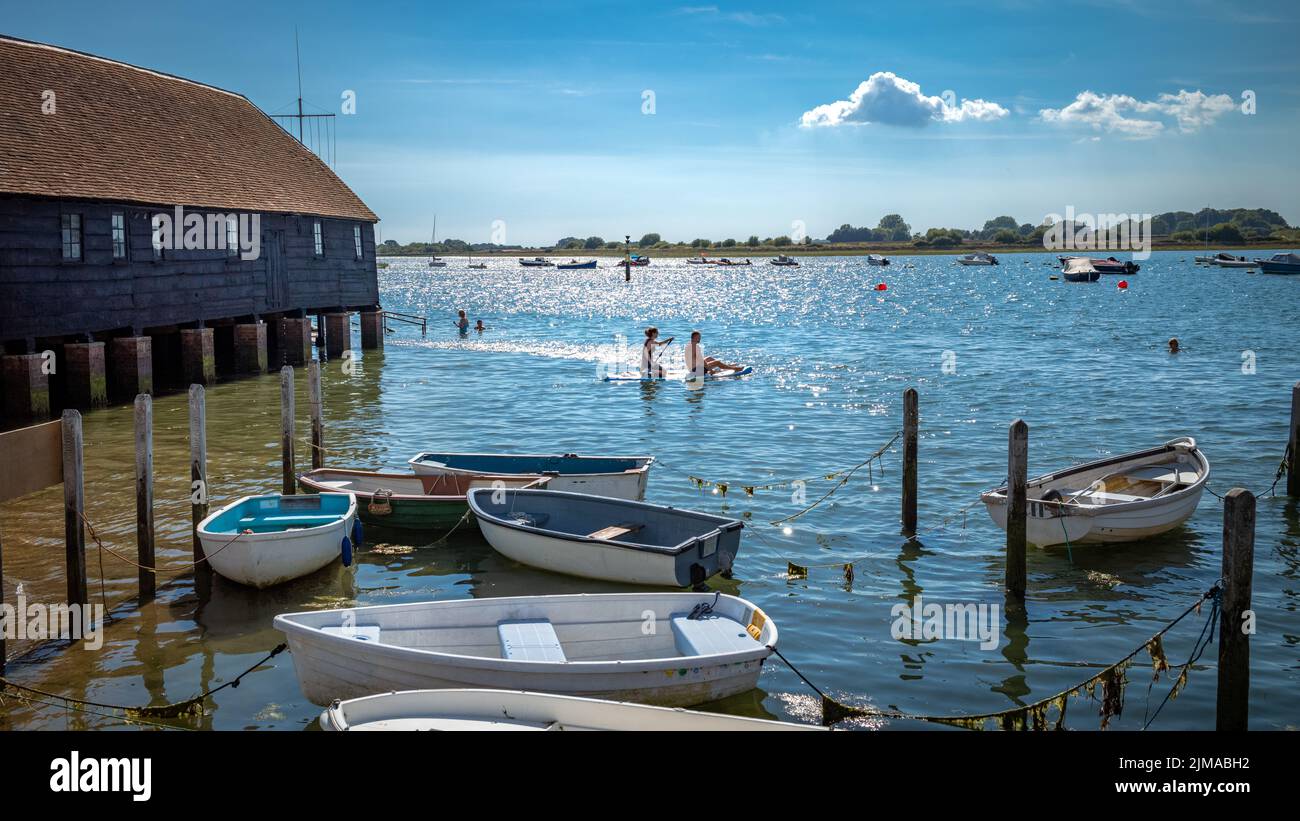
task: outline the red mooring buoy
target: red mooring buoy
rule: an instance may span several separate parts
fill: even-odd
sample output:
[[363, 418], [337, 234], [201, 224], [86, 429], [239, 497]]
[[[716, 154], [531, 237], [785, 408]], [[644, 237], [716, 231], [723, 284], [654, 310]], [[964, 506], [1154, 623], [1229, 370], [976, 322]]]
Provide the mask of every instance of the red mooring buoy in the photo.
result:
[[1125, 290], [1128, 288], [1128, 284], [1127, 280], [1120, 280], [1117, 285], [1118, 289]]
[[888, 287], [886, 283], [880, 282], [876, 287], [876, 291], [887, 291]]

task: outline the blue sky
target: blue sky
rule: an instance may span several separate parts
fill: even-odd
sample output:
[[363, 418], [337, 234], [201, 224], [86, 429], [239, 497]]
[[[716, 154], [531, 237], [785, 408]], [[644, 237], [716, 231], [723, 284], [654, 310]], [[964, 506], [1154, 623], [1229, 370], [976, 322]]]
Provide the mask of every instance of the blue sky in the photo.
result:
[[[1149, 213], [1202, 207], [1269, 207], [1300, 223], [1300, 183], [1294, 135], [1300, 132], [1300, 8], [1292, 2], [1084, 2], [1021, 0], [934, 3], [598, 2], [174, 4], [164, 9], [98, 3], [22, 4], [1, 0], [0, 31], [135, 63], [239, 91], [267, 111], [288, 111], [296, 96], [292, 34], [297, 25], [303, 49], [304, 97], [315, 109], [338, 111], [344, 90], [356, 91], [357, 113], [337, 118], [337, 171], [381, 217], [380, 236], [405, 242], [427, 238], [436, 212], [440, 236], [488, 242], [494, 220], [503, 220], [508, 243], [549, 243], [568, 235], [618, 237], [656, 231], [669, 240], [785, 235], [798, 220], [817, 238], [843, 223], [874, 225], [884, 213], [900, 212], [916, 230], [932, 226], [977, 227], [1001, 213], [1035, 224], [1047, 213]], [[1255, 94], [1256, 114], [1239, 110], [1245, 91]], [[645, 91], [653, 91], [654, 114], [645, 114]]]

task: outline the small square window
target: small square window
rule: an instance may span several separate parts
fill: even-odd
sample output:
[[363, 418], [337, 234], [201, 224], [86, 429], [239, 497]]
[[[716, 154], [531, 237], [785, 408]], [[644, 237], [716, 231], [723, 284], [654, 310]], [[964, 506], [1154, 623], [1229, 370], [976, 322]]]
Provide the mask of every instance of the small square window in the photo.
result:
[[354, 235], [355, 257], [358, 261], [363, 259], [363, 249], [362, 230], [359, 225], [354, 225]]
[[62, 214], [62, 258], [66, 261], [82, 261], [82, 218], [80, 214]]
[[314, 242], [314, 252], [315, 256], [323, 256], [323, 238], [322, 225], [320, 221], [315, 221], [313, 226]]
[[113, 259], [118, 260], [123, 260], [127, 258], [127, 238], [125, 216], [123, 212], [113, 212], [111, 216], [111, 236]]

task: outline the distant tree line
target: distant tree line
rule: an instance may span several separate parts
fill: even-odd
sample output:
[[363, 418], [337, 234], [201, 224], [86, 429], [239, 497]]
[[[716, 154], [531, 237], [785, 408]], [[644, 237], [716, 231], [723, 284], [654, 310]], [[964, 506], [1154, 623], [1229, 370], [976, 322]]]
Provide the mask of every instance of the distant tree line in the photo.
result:
[[[978, 229], [931, 227], [923, 233], [917, 232], [899, 214], [887, 214], [872, 228], [843, 224], [820, 241], [806, 235], [798, 241], [787, 235], [760, 237], [754, 234], [742, 241], [735, 238], [716, 240], [698, 238], [688, 241], [668, 242], [658, 233], [647, 233], [632, 243], [636, 249], [644, 251], [658, 248], [731, 249], [786, 248], [799, 244], [806, 246], [833, 244], [906, 243], [919, 248], [954, 248], [969, 243], [985, 243], [1001, 245], [1040, 245], [1049, 224], [1020, 223], [1012, 216], [1004, 215], [988, 220]], [[1180, 243], [1208, 242], [1221, 245], [1263, 240], [1290, 242], [1300, 241], [1300, 234], [1277, 212], [1266, 209], [1222, 209], [1204, 208], [1196, 212], [1178, 211], [1159, 214], [1152, 217], [1152, 235]], [[391, 239], [380, 244], [379, 253], [384, 256], [446, 254], [465, 254], [471, 252], [505, 252], [523, 250], [524, 246], [487, 243], [469, 243], [451, 238], [437, 243], [416, 242], [403, 245]], [[598, 236], [579, 237], [570, 236], [559, 239], [550, 249], [570, 251], [623, 250], [623, 241], [608, 241]]]

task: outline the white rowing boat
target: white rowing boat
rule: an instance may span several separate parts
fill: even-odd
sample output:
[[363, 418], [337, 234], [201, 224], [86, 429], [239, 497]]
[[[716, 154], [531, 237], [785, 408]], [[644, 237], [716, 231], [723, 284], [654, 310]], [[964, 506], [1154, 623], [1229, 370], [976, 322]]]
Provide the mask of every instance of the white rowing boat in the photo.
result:
[[398, 691], [332, 703], [320, 716], [319, 725], [327, 731], [523, 731], [532, 730], [555, 731], [823, 731], [828, 728], [811, 725], [700, 712], [631, 703], [522, 691], [471, 689]]
[[568, 575], [633, 584], [678, 587], [698, 585], [718, 573], [729, 573], [739, 548], [743, 524], [739, 520], [648, 503], [553, 491], [482, 488], [469, 491], [467, 499], [485, 539], [501, 554], [520, 563]]
[[[1067, 543], [1102, 543], [1131, 542], [1172, 530], [1188, 520], [1197, 507], [1210, 474], [1209, 462], [1191, 437], [1182, 437], [1159, 447], [1090, 462], [1027, 481], [1027, 541], [1040, 547]], [[980, 495], [993, 521], [1005, 531], [1007, 516], [1006, 485]]]
[[276, 494], [244, 497], [214, 512], [199, 523], [197, 532], [205, 557], [214, 571], [231, 581], [257, 588], [265, 588], [310, 574], [341, 558], [345, 565], [350, 565], [352, 552], [361, 540], [361, 529], [356, 520], [356, 500], [351, 493], [322, 493], [302, 496]]
[[644, 499], [649, 470], [655, 458], [648, 456], [582, 456], [575, 454], [521, 454], [443, 453], [421, 452], [408, 461], [415, 474], [428, 476], [443, 475], [477, 476], [482, 475], [527, 477], [550, 476], [549, 489], [636, 500]]
[[763, 663], [777, 644], [777, 627], [755, 604], [731, 595], [694, 593], [631, 593], [512, 597], [401, 604], [280, 614], [273, 625], [287, 636], [300, 688], [308, 699], [323, 706], [334, 701], [385, 692], [417, 689], [482, 688], [537, 691], [667, 706], [692, 706], [754, 689]]

